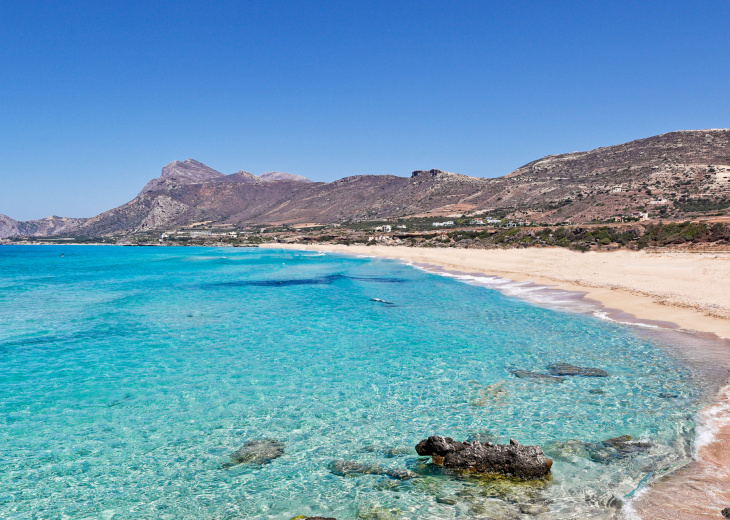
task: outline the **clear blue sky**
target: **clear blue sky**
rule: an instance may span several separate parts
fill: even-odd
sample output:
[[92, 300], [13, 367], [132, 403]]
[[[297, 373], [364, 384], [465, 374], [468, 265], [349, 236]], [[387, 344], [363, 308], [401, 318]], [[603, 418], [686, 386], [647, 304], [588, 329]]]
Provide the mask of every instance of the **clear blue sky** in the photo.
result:
[[729, 1], [422, 1], [104, 1], [0, 1], [0, 212], [20, 220], [55, 215], [87, 217], [131, 200], [164, 164], [176, 159], [195, 158], [226, 174], [242, 169], [258, 174], [270, 170], [285, 171], [324, 181], [357, 174], [409, 175], [410, 170], [436, 168], [482, 177], [499, 176], [546, 154], [585, 150], [675, 130], [730, 126], [730, 11]]

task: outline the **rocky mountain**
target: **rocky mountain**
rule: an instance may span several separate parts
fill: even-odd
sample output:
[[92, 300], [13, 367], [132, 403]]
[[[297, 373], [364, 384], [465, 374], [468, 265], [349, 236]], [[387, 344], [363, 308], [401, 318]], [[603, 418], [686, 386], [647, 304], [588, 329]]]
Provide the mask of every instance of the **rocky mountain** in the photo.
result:
[[171, 189], [181, 185], [197, 184], [215, 180], [224, 177], [223, 174], [211, 168], [204, 164], [192, 159], [187, 159], [183, 161], [175, 161], [163, 167], [160, 177], [149, 181], [141, 190], [140, 195], [150, 192]]
[[300, 182], [311, 183], [312, 181], [302, 176], [297, 175], [283, 172], [266, 172], [261, 174], [260, 178], [267, 181], [295, 181]]
[[420, 216], [496, 215], [542, 223], [579, 223], [616, 218], [640, 212], [667, 219], [726, 212], [730, 204], [730, 129], [674, 132], [590, 151], [548, 156], [523, 166], [506, 176], [492, 179], [476, 178], [434, 169], [414, 171], [409, 177], [387, 175], [347, 177], [330, 183], [314, 182], [296, 175], [272, 172], [256, 176], [243, 170], [227, 176], [195, 160], [176, 161], [165, 166], [160, 177], [149, 182], [134, 200], [89, 219], [47, 219], [22, 223], [5, 217], [0, 220], [0, 236], [62, 234], [93, 236], [173, 229], [198, 223], [234, 226], [317, 223], [328, 224], [351, 220], [365, 220]]
[[0, 238], [5, 238], [13, 236], [41, 236], [60, 235], [68, 233], [74, 233], [87, 219], [70, 218], [53, 216], [42, 219], [26, 221], [17, 221], [4, 215], [0, 215]]

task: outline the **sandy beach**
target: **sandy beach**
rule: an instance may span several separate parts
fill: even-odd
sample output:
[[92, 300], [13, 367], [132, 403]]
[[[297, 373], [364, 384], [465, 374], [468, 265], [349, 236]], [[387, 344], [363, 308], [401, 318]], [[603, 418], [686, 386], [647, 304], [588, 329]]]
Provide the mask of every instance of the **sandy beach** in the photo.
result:
[[[520, 281], [528, 281], [558, 289], [584, 293], [586, 298], [600, 302], [607, 310], [645, 322], [683, 331], [692, 331], [708, 337], [716, 336], [722, 340], [708, 357], [720, 366], [730, 367], [730, 252], [710, 252], [706, 253], [625, 251], [581, 253], [559, 248], [539, 248], [492, 250], [477, 250], [446, 248], [417, 248], [384, 246], [298, 245], [274, 245], [270, 247], [336, 252], [360, 255], [373, 255], [465, 273], [479, 273]], [[727, 446], [730, 436], [730, 385], [720, 389], [716, 401], [699, 413], [699, 433], [694, 462], [655, 483], [630, 504], [625, 516], [629, 518], [654, 519], [688, 519], [722, 518], [720, 511], [730, 505], [730, 450]]]

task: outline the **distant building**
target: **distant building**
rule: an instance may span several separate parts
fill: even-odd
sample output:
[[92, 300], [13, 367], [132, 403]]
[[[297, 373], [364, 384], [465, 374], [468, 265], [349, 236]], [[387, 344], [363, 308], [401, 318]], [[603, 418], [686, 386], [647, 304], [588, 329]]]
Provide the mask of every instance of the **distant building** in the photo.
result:
[[407, 229], [407, 226], [406, 225], [399, 225], [395, 227], [398, 229], [405, 229], [403, 230]]
[[189, 234], [192, 238], [201, 237], [211, 236], [212, 232], [208, 230], [203, 230], [205, 231], [193, 231]]
[[433, 222], [432, 225], [434, 227], [441, 227], [452, 226], [454, 225], [454, 221], [446, 221], [442, 222]]
[[493, 219], [489, 218], [491, 219], [487, 219], [486, 223], [489, 224], [495, 225], [496, 224], [501, 224], [502, 221], [499, 219]]
[[390, 232], [392, 231], [392, 227], [389, 225], [383, 225], [382, 227], [382, 231], [385, 232]]
[[479, 218], [474, 218], [476, 219], [472, 219], [470, 222], [471, 225], [484, 225], [485, 223], [483, 219]]

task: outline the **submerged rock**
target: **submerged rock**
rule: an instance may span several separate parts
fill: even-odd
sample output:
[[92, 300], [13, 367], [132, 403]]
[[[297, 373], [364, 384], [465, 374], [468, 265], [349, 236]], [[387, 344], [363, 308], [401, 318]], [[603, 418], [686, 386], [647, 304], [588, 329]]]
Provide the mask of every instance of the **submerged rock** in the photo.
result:
[[554, 376], [571, 376], [594, 377], [606, 377], [610, 374], [604, 370], [595, 368], [581, 367], [565, 363], [555, 363], [557, 364], [552, 364], [547, 367], [550, 373]]
[[249, 440], [240, 448], [229, 455], [233, 464], [254, 464], [261, 465], [269, 463], [284, 454], [284, 444], [279, 441], [271, 439]]
[[534, 380], [547, 382], [554, 383], [562, 383], [564, 380], [564, 378], [552, 375], [529, 371], [523, 370], [514, 370], [510, 373], [515, 376], [515, 377]]
[[587, 449], [591, 459], [603, 463], [609, 463], [615, 460], [624, 458], [635, 453], [646, 451], [651, 448], [652, 444], [650, 442], [637, 440], [628, 435], [621, 436], [605, 440], [595, 444], [588, 444]]
[[417, 478], [417, 474], [408, 470], [398, 468], [392, 469], [384, 468], [375, 464], [367, 464], [354, 461], [336, 460], [330, 464], [330, 471], [336, 475], [345, 477], [359, 474], [384, 475], [399, 480], [407, 480]]
[[388, 509], [379, 505], [371, 505], [362, 506], [357, 512], [356, 517], [363, 520], [397, 520], [400, 514], [399, 509]]
[[416, 450], [419, 455], [426, 456], [430, 455], [435, 463], [442, 464], [448, 468], [459, 470], [475, 471], [481, 473], [494, 473], [526, 479], [544, 478], [549, 474], [552, 464], [552, 460], [546, 458], [540, 446], [523, 446], [514, 440], [510, 440], [510, 445], [500, 445], [489, 442], [459, 442], [447, 437], [432, 436], [423, 440], [416, 446]]
[[550, 446], [550, 452], [561, 458], [569, 459], [572, 457], [586, 457], [596, 462], [607, 464], [627, 457], [633, 454], [646, 451], [653, 446], [650, 442], [633, 439], [631, 436], [626, 435], [618, 437], [612, 438], [596, 443], [586, 442], [572, 439], [564, 442], [556, 443]]

